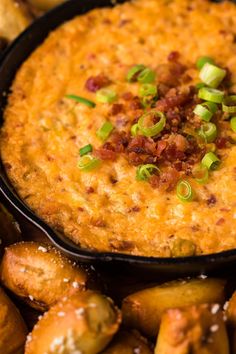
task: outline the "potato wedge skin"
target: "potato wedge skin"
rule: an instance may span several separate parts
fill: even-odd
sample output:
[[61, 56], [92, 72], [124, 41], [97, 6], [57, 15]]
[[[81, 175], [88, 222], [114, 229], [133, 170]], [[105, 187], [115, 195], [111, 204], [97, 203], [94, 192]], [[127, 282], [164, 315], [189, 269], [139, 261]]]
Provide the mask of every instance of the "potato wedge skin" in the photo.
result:
[[88, 275], [84, 270], [74, 266], [71, 261], [60, 254], [60, 252], [49, 246], [35, 242], [22, 242], [10, 246], [6, 249], [3, 257], [0, 271], [2, 284], [33, 307], [40, 310], [45, 310], [54, 304], [63, 297], [79, 291], [84, 291], [88, 280]]
[[224, 299], [224, 293], [225, 281], [220, 279], [193, 279], [186, 281], [181, 280], [169, 282], [162, 285], [146, 289], [130, 295], [123, 300], [122, 307], [124, 322], [127, 326], [138, 329], [143, 333], [149, 336], [154, 336], [157, 334], [163, 312], [167, 309], [204, 303], [223, 303]]
[[10, 41], [17, 37], [30, 23], [32, 19], [28, 11], [26, 5], [22, 1], [10, 0], [0, 0], [0, 35]]
[[108, 347], [101, 353], [104, 354], [132, 354], [136, 353], [143, 354], [151, 354], [152, 352], [148, 344], [146, 339], [145, 339], [136, 331], [131, 331], [129, 332], [124, 330], [119, 332], [118, 333]]
[[18, 310], [1, 288], [0, 289], [0, 353], [9, 354], [23, 354], [24, 343], [26, 339], [27, 331], [25, 324]]
[[64, 299], [51, 308], [48, 312], [44, 314], [42, 318], [34, 328], [26, 343], [25, 354], [42, 354], [47, 353], [54, 354], [58, 353], [59, 348], [64, 350], [63, 354], [69, 354], [76, 351], [85, 354], [96, 354], [103, 350], [111, 340], [114, 334], [118, 331], [121, 320], [121, 314], [110, 299], [100, 294], [90, 291], [78, 293]]
[[168, 353], [177, 354], [184, 354], [188, 353], [197, 354], [229, 354], [229, 346], [225, 323], [223, 320], [223, 315], [218, 304], [202, 304], [202, 305], [187, 307], [179, 309], [168, 309], [163, 315], [158, 336], [155, 350], [155, 354], [164, 354]]

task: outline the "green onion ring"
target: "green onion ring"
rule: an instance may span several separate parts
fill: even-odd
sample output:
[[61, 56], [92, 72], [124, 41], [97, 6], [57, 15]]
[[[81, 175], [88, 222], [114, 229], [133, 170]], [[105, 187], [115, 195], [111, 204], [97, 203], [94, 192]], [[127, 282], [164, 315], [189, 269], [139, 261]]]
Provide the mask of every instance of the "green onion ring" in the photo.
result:
[[207, 143], [213, 143], [217, 136], [217, 128], [215, 124], [210, 122], [206, 122], [208, 123], [204, 123], [199, 130], [198, 133]]
[[206, 63], [202, 68], [200, 72], [200, 78], [206, 85], [211, 87], [213, 88], [217, 88], [226, 75], [226, 70], [220, 68], [212, 64], [208, 63]]
[[234, 117], [232, 117], [230, 121], [230, 125], [232, 130], [235, 132], [236, 132], [236, 116]]
[[207, 122], [209, 122], [211, 119], [213, 115], [213, 113], [207, 108], [206, 108], [204, 104], [198, 104], [195, 108], [193, 112], [203, 120]]
[[200, 89], [198, 93], [198, 97], [204, 100], [211, 102], [218, 103], [222, 103], [224, 96], [224, 92], [216, 89], [204, 87]]
[[89, 144], [83, 147], [79, 150], [79, 153], [81, 157], [89, 153], [90, 152], [92, 152], [93, 148], [91, 144]]
[[131, 135], [134, 136], [138, 135], [139, 128], [137, 123], [133, 125], [132, 124], [131, 131]]
[[103, 141], [107, 140], [107, 139], [111, 133], [114, 128], [111, 122], [107, 121], [97, 130], [96, 134], [97, 136], [97, 137], [101, 139]]
[[75, 101], [79, 103], [81, 103], [89, 107], [93, 108], [97, 105], [95, 103], [87, 99], [80, 96], [78, 96], [73, 94], [69, 94], [65, 96], [67, 98]]
[[155, 79], [156, 74], [155, 73], [154, 71], [148, 68], [145, 68], [145, 69], [141, 71], [137, 78], [137, 80], [141, 83], [145, 84], [152, 83]]
[[[156, 135], [160, 133], [164, 128], [166, 124], [166, 119], [165, 115], [161, 112], [159, 111], [151, 110], [140, 117], [138, 123], [138, 127], [141, 132], [144, 136], [151, 137]], [[152, 126], [145, 126], [145, 120], [152, 116], [160, 118], [158, 122]]]
[[144, 181], [149, 179], [154, 172], [156, 171], [160, 172], [159, 168], [156, 165], [152, 164], [144, 164], [146, 165], [141, 165], [137, 168], [136, 175], [136, 179], [140, 181]]
[[78, 167], [81, 171], [88, 172], [94, 169], [99, 166], [100, 162], [100, 160], [90, 155], [83, 155], [78, 162]]
[[139, 91], [139, 95], [142, 97], [149, 96], [156, 96], [157, 92], [157, 87], [155, 85], [151, 84], [144, 84], [140, 87]]
[[211, 57], [207, 56], [202, 56], [200, 57], [199, 57], [196, 63], [197, 68], [200, 70], [201, 70], [206, 63], [214, 64], [214, 60]]
[[233, 95], [225, 97], [222, 103], [222, 108], [223, 112], [230, 113], [230, 114], [235, 113], [236, 113], [236, 95]]
[[145, 66], [141, 64], [137, 64], [139, 65], [136, 65], [130, 68], [126, 77], [127, 81], [130, 82], [136, 81], [137, 77], [137, 76], [141, 71], [145, 69]]
[[193, 200], [194, 194], [193, 190], [189, 182], [185, 180], [180, 180], [177, 185], [176, 191], [177, 195], [178, 198], [183, 202], [189, 202]]
[[115, 91], [111, 89], [107, 88], [102, 88], [96, 92], [96, 100], [101, 103], [110, 103], [114, 102], [117, 98], [117, 95]]
[[203, 158], [202, 161], [202, 165], [209, 169], [209, 170], [213, 170], [217, 169], [220, 163], [220, 161], [218, 157], [212, 152], [208, 152]]

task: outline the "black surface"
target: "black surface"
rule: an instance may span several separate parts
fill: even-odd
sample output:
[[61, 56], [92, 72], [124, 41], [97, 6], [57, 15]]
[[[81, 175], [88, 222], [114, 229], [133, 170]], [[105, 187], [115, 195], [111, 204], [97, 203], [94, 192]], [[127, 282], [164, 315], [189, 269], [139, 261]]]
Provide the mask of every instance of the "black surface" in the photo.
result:
[[[80, 261], [97, 263], [108, 268], [107, 262], [110, 269], [116, 269], [147, 276], [152, 274], [181, 275], [185, 275], [214, 272], [215, 273], [226, 272], [236, 265], [236, 250], [227, 251], [217, 254], [193, 257], [177, 258], [152, 258], [135, 256], [113, 253], [97, 253], [81, 249], [68, 239], [58, 234], [54, 231], [34, 214], [29, 209], [17, 196], [7, 178], [2, 165], [0, 165], [0, 189], [2, 197], [16, 214], [20, 214], [25, 217], [25, 221], [35, 225], [39, 229], [48, 236], [51, 241], [67, 255]], [[79, 14], [83, 14], [93, 8], [97, 7], [110, 6], [110, 0], [89, 0], [82, 2], [75, 0], [71, 0], [48, 13], [36, 21], [9, 47], [0, 61], [0, 119], [2, 123], [2, 115], [6, 102], [6, 96], [12, 81], [17, 70], [21, 64], [28, 56], [47, 36], [49, 32], [65, 21], [70, 19]]]

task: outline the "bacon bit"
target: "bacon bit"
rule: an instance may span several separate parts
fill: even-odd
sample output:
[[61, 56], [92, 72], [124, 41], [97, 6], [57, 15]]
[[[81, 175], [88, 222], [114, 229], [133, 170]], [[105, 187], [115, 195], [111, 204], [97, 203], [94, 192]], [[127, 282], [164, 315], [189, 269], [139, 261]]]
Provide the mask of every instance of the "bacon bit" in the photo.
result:
[[135, 110], [141, 109], [142, 107], [142, 105], [139, 97], [137, 96], [133, 97], [133, 98], [130, 103], [130, 109]]
[[167, 58], [169, 62], [170, 60], [171, 62], [173, 61], [177, 61], [179, 59], [180, 55], [181, 54], [177, 51], [174, 51], [170, 52], [170, 53]]
[[120, 132], [114, 132], [111, 137], [111, 140], [113, 144], [114, 150], [114, 151], [119, 152], [123, 152], [128, 145], [129, 141], [129, 138], [126, 132], [122, 131]]
[[218, 137], [215, 141], [215, 144], [217, 148], [222, 149], [227, 147], [227, 142], [228, 142], [227, 138], [222, 137]]
[[162, 153], [166, 148], [167, 146], [167, 142], [163, 140], [161, 140], [157, 142], [156, 153], [157, 156], [160, 157]]
[[161, 173], [160, 178], [160, 188], [165, 191], [169, 191], [168, 192], [174, 189], [178, 181], [180, 176], [178, 171], [174, 168], [172, 167], [168, 167], [166, 170]]
[[211, 194], [209, 198], [207, 200], [207, 204], [208, 206], [212, 206], [212, 205], [216, 204], [217, 200], [215, 196], [212, 194]]
[[95, 219], [97, 220], [92, 219], [91, 222], [92, 225], [96, 227], [105, 227], [106, 225], [105, 221], [102, 219]]
[[112, 105], [111, 112], [112, 115], [116, 115], [122, 112], [123, 112], [124, 108], [124, 106], [125, 105], [116, 103]]
[[153, 188], [159, 188], [160, 184], [160, 176], [158, 175], [153, 175], [149, 178], [149, 182], [150, 184]]
[[102, 160], [106, 160], [115, 161], [117, 156], [115, 152], [111, 150], [105, 148], [101, 148], [94, 151], [94, 156]]
[[85, 87], [88, 91], [93, 92], [95, 92], [104, 87], [108, 86], [111, 82], [109, 78], [102, 74], [95, 76], [89, 78], [86, 82]]
[[132, 153], [128, 153], [128, 160], [131, 165], [137, 166], [141, 164], [143, 164], [143, 160], [141, 156], [134, 152], [130, 152]]
[[186, 138], [180, 134], [178, 134], [173, 136], [173, 142], [176, 146], [177, 150], [181, 152], [185, 152], [189, 146], [189, 144]]
[[160, 97], [161, 97], [165, 96], [168, 91], [169, 91], [170, 88], [171, 87], [163, 83], [160, 83], [158, 87], [158, 92]]
[[88, 187], [87, 189], [86, 187], [86, 192], [87, 194], [91, 194], [94, 193], [94, 188], [92, 187]]
[[127, 92], [123, 94], [122, 97], [125, 101], [129, 101], [132, 100], [133, 96], [134, 97], [132, 93], [131, 92]]
[[219, 226], [225, 223], [225, 219], [223, 218], [222, 218], [218, 219], [218, 221], [216, 223], [217, 226]]
[[118, 181], [115, 177], [111, 175], [110, 177], [109, 175], [109, 179], [112, 184], [116, 184]]
[[84, 208], [80, 207], [76, 208], [79, 210], [77, 211], [83, 212], [84, 210]]
[[122, 251], [128, 251], [133, 249], [134, 247], [134, 245], [132, 241], [126, 241], [114, 239], [110, 239], [109, 242], [110, 246], [115, 250]]
[[137, 212], [138, 212], [142, 209], [139, 208], [141, 207], [135, 206], [133, 207], [129, 209], [128, 208], [128, 213]]

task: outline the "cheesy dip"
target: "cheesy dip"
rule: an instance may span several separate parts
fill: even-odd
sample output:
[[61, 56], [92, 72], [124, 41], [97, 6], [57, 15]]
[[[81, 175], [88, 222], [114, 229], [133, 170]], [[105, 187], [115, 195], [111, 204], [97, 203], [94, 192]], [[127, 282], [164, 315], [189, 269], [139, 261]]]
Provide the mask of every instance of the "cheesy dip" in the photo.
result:
[[116, 252], [147, 256], [172, 257], [206, 254], [236, 248], [236, 117], [236, 23], [236, 6], [229, 2], [214, 4], [204, 0], [136, 0], [110, 8], [96, 9], [64, 24], [50, 34], [43, 44], [27, 59], [19, 70], [13, 83], [4, 117], [5, 121], [1, 133], [1, 156], [8, 175], [18, 194], [32, 210], [56, 230], [62, 233], [85, 249]]

